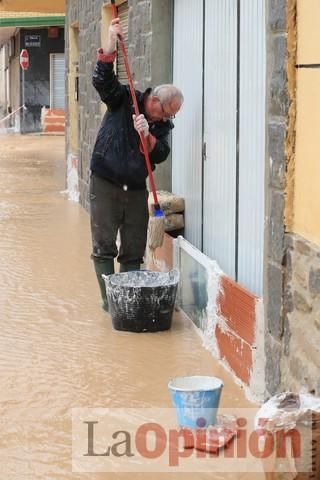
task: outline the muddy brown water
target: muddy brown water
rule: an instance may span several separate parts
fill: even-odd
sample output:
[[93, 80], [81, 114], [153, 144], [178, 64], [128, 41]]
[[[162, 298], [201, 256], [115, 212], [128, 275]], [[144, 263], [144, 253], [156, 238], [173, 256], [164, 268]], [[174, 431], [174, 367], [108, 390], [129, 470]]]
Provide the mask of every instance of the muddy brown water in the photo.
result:
[[[201, 341], [190, 321], [175, 313], [172, 330], [159, 334], [134, 334], [113, 332], [110, 317], [100, 309], [99, 293], [90, 259], [90, 236], [88, 215], [80, 205], [69, 201], [62, 192], [65, 188], [65, 170], [64, 137], [7, 135], [0, 137], [0, 228], [1, 280], [0, 301], [1, 315], [0, 356], [0, 411], [1, 423], [0, 446], [0, 480], [28, 479], [91, 479], [138, 478], [171, 479], [182, 478], [181, 474], [161, 473], [72, 473], [71, 409], [77, 407], [120, 407], [129, 408], [152, 407], [172, 407], [166, 384], [171, 377], [190, 374], [217, 375], [225, 382], [221, 406], [250, 406], [243, 392], [226, 372], [201, 345]], [[249, 478], [248, 474], [215, 474], [183, 473], [183, 479], [236, 479]], [[259, 478], [255, 473], [251, 478]]]

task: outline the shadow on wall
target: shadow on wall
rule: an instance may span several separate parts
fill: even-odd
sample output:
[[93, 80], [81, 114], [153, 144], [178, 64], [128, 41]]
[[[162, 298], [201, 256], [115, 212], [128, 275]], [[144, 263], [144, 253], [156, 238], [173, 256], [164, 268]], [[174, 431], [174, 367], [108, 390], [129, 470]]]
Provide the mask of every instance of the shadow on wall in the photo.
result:
[[23, 118], [23, 121], [21, 121], [22, 128], [21, 129], [21, 133], [42, 132], [41, 119], [41, 113], [42, 105], [36, 104], [38, 105], [30, 105], [26, 104], [27, 110], [21, 113], [21, 118]]

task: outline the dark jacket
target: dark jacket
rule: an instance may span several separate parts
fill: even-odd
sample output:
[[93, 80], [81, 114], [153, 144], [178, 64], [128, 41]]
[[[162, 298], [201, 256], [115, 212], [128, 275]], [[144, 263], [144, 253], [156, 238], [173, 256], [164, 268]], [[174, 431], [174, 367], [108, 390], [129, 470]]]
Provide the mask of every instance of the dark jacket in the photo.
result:
[[[108, 109], [103, 119], [95, 144], [91, 160], [90, 168], [95, 174], [121, 186], [125, 184], [131, 189], [145, 189], [147, 173], [144, 156], [140, 149], [140, 138], [133, 125], [132, 115], [134, 112], [130, 95], [129, 86], [120, 84], [114, 72], [113, 64], [98, 61], [93, 74], [93, 84], [100, 96], [102, 101], [107, 105]], [[170, 151], [168, 140], [168, 135], [173, 126], [171, 121], [149, 122], [149, 132], [158, 139], [154, 148], [150, 153], [150, 161], [153, 170], [156, 164], [165, 161]], [[140, 113], [145, 114], [144, 101], [152, 90], [148, 89], [144, 93], [136, 91]]]

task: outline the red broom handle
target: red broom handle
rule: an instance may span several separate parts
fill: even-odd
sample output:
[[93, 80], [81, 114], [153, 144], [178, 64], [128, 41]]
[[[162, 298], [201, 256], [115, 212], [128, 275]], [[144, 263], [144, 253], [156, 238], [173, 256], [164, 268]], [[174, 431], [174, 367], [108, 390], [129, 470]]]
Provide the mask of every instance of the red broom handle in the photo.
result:
[[[135, 115], [138, 117], [140, 114], [137, 100], [132, 76], [127, 55], [125, 46], [122, 35], [118, 35], [120, 46], [123, 56], [131, 95], [134, 107]], [[155, 206], [156, 211], [160, 209], [153, 175], [146, 140], [143, 133], [139, 133], [140, 138], [144, 155], [149, 178]], [[117, 8], [115, 4], [115, 0], [111, 0], [113, 12], [113, 17], [117, 19], [118, 15]]]

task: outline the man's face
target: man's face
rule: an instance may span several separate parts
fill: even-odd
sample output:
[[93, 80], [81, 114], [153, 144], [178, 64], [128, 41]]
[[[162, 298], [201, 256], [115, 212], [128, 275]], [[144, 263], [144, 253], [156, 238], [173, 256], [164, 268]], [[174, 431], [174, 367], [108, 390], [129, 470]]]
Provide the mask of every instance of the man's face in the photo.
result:
[[167, 121], [174, 118], [176, 114], [179, 110], [181, 106], [179, 99], [176, 96], [170, 103], [162, 104], [159, 98], [155, 96], [150, 95], [147, 99], [145, 109], [146, 107], [146, 113], [149, 120], [154, 121]]

